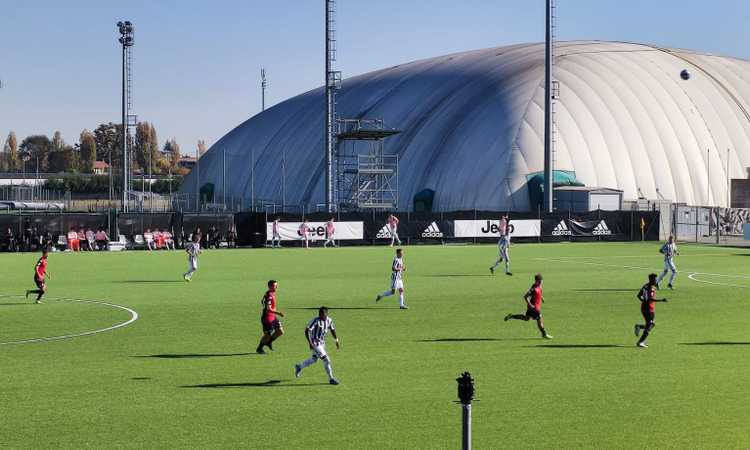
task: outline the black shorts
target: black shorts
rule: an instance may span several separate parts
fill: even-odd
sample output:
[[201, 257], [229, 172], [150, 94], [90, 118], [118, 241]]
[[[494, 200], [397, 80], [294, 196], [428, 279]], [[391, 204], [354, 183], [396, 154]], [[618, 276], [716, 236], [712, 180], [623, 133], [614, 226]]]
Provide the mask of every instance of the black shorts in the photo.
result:
[[43, 289], [45, 284], [45, 282], [43, 279], [41, 280], [34, 276], [34, 282], [38, 289]]
[[653, 312], [648, 309], [642, 309], [641, 311], [643, 316], [646, 323], [646, 324], [653, 323], [654, 323], [655, 319], [655, 313]]
[[276, 329], [281, 329], [281, 324], [277, 317], [272, 321], [266, 321], [264, 317], [262, 317], [261, 320], [262, 328], [264, 333], [273, 333]]
[[536, 308], [527, 308], [527, 310], [525, 314], [528, 318], [535, 320], [539, 320], [541, 317], [541, 313], [540, 311], [535, 309]]

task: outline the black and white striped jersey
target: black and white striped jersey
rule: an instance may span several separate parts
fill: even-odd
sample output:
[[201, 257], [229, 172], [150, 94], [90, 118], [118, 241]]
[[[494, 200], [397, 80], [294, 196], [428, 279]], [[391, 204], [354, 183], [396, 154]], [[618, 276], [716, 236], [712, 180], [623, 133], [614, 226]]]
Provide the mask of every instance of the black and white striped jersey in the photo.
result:
[[313, 346], [324, 345], [325, 343], [325, 335], [330, 330], [336, 330], [333, 321], [330, 317], [323, 319], [316, 317], [310, 321], [307, 327], [310, 342]]

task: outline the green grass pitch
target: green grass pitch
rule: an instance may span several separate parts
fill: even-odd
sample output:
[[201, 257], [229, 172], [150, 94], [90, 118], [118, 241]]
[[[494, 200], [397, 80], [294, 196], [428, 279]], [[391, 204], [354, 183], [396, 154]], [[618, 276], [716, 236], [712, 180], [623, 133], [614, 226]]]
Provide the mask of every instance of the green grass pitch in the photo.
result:
[[[683, 245], [676, 261], [680, 270], [674, 291], [662, 290], [671, 302], [656, 304], [656, 327], [645, 350], [634, 348], [633, 324], [641, 321], [636, 293], [650, 272], [663, 268], [658, 243], [518, 244], [512, 248], [514, 277], [488, 274], [497, 252], [495, 246], [405, 246], [407, 312], [398, 309], [396, 296], [375, 304], [374, 296], [388, 288], [392, 249], [385, 247], [206, 251], [191, 284], [180, 279], [187, 265], [184, 252], [126, 252], [119, 254], [50, 254], [49, 302], [37, 306], [19, 296], [31, 285], [36, 254], [0, 254], [0, 342], [72, 334], [105, 328], [129, 320], [127, 311], [98, 304], [53, 300], [64, 298], [98, 300], [133, 308], [141, 317], [129, 326], [98, 334], [49, 342], [0, 346], [0, 446], [4, 448], [328, 448], [333, 449], [460, 448], [460, 406], [456, 405], [456, 376], [468, 369], [476, 379], [473, 432], [475, 448], [746, 448], [750, 446], [748, 372], [750, 368], [750, 250]], [[340, 386], [330, 386], [320, 362], [306, 369], [298, 380], [293, 377], [293, 365], [309, 356], [302, 329], [321, 303], [330, 306], [343, 347], [337, 352], [329, 335], [328, 348]], [[278, 307], [288, 315], [283, 321], [286, 332], [269, 355], [253, 354], [260, 335], [260, 301], [268, 278], [279, 280]], [[544, 274], [545, 320], [554, 341], [541, 340], [533, 322], [502, 322], [506, 312], [523, 313], [522, 297], [536, 271]]]

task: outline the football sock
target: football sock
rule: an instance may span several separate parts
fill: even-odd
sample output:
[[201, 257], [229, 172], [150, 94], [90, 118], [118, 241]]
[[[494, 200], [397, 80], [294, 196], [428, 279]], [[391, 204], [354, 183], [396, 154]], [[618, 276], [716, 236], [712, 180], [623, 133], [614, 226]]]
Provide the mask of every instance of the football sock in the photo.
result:
[[311, 365], [317, 361], [317, 356], [311, 356], [311, 357], [301, 363], [300, 366], [301, 368], [305, 368]]
[[498, 259], [494, 264], [492, 268], [494, 269], [495, 268], [502, 262], [502, 259]]
[[672, 272], [670, 276], [669, 283], [671, 285], [676, 277], [676, 272]]
[[643, 331], [644, 330], [642, 335], [638, 342], [639, 343], [645, 342], [645, 341], [649, 334], [649, 331], [647, 327], [643, 327]]
[[510, 265], [509, 261], [506, 261], [505, 267], [506, 273], [510, 272]]
[[525, 315], [521, 314], [512, 314], [514, 315], [510, 315], [509, 319], [523, 320], [525, 319]]
[[324, 358], [326, 359], [323, 359], [323, 363], [325, 370], [329, 377], [329, 379], [334, 379], [332, 367], [328, 358]]
[[667, 274], [667, 270], [664, 270], [660, 276], [659, 276], [657, 280], [657, 284], [660, 284], [663, 279], [666, 275]]
[[393, 295], [394, 295], [392, 291], [386, 291], [382, 293], [381, 292], [380, 297], [387, 297]]
[[400, 306], [405, 306], [404, 299], [404, 295], [405, 294], [401, 293], [399, 295], [399, 300]]

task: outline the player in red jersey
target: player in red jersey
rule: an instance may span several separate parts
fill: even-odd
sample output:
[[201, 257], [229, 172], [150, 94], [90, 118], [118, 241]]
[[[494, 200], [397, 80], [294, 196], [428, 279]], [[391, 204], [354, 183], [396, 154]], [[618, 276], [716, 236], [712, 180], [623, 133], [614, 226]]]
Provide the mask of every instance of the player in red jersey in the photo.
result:
[[42, 303], [41, 299], [47, 290], [45, 279], [48, 275], [51, 279], [51, 274], [47, 270], [47, 265], [48, 249], [46, 248], [42, 251], [42, 255], [36, 263], [34, 273], [34, 282], [38, 288], [34, 290], [26, 290], [26, 299], [31, 294], [37, 294], [37, 297], [35, 301], [36, 304]]
[[524, 296], [524, 299], [527, 305], [527, 310], [525, 314], [507, 314], [504, 319], [506, 321], [513, 319], [527, 321], [531, 319], [536, 320], [539, 329], [544, 339], [552, 339], [552, 336], [546, 332], [544, 325], [543, 317], [541, 313], [541, 307], [544, 300], [542, 288], [542, 281], [543, 279], [541, 274], [536, 274], [534, 278], [534, 283]]
[[281, 336], [284, 332], [281, 324], [276, 315], [277, 314], [284, 318], [284, 314], [276, 309], [276, 291], [278, 287], [277, 281], [273, 280], [269, 280], [267, 284], [268, 288], [262, 300], [263, 310], [261, 317], [261, 322], [263, 330], [263, 335], [256, 350], [257, 353], [264, 354], [263, 346], [267, 346], [269, 350], [273, 350], [272, 346], [272, 342]]
[[642, 329], [643, 333], [636, 345], [642, 348], [647, 348], [646, 340], [655, 325], [655, 302], [667, 302], [667, 298], [659, 299], [656, 298], [656, 290], [658, 286], [657, 274], [651, 273], [649, 276], [649, 280], [640, 290], [636, 297], [641, 301], [641, 312], [644, 318], [645, 325], [637, 324], [634, 327], [634, 333], [638, 337]]

